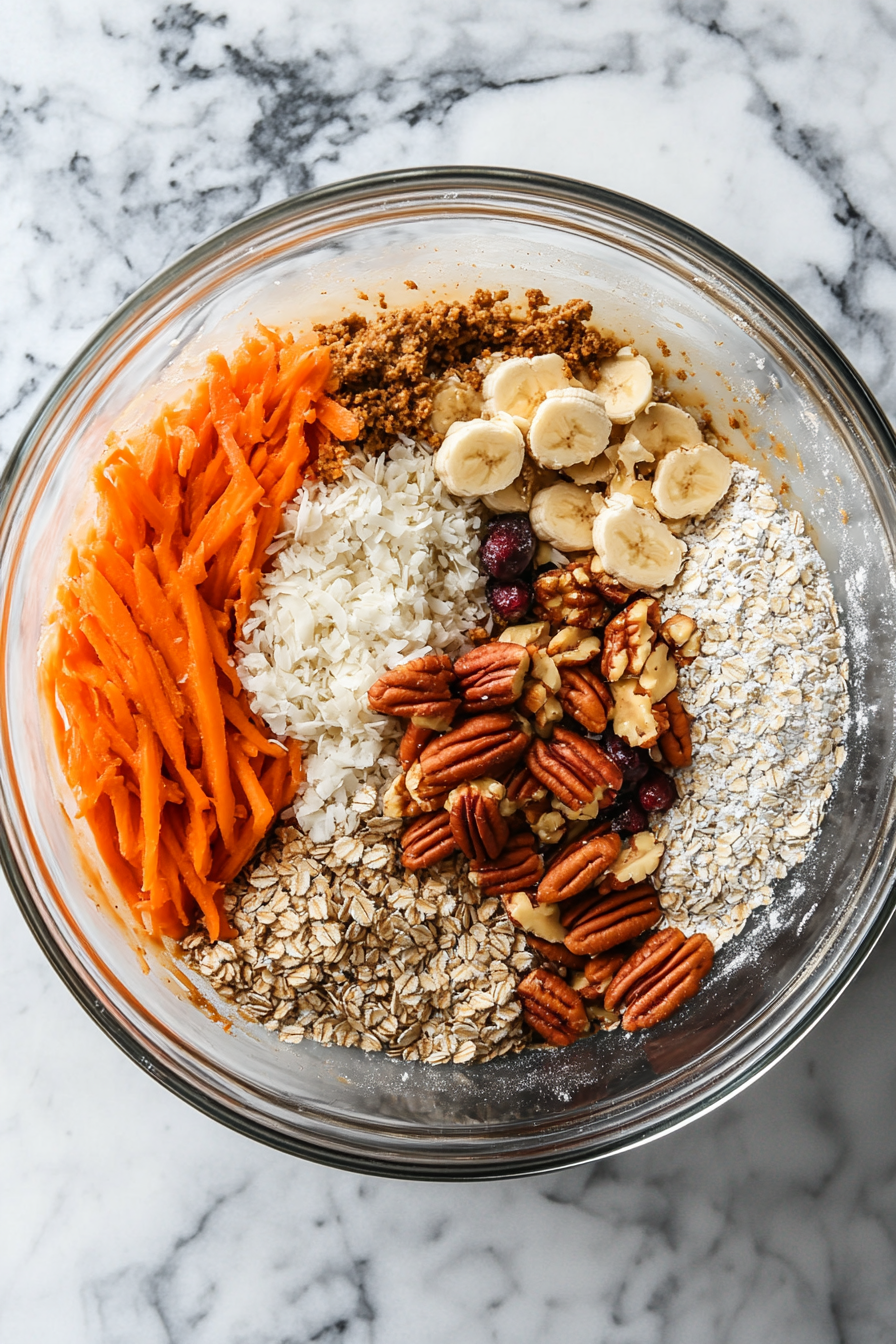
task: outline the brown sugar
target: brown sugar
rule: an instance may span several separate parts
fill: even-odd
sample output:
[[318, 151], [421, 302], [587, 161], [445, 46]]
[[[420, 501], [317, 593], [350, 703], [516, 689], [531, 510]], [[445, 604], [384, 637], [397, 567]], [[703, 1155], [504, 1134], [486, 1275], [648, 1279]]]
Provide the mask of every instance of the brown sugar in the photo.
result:
[[444, 300], [388, 310], [370, 320], [356, 313], [332, 323], [315, 327], [323, 344], [329, 347], [334, 369], [333, 396], [360, 419], [363, 426], [359, 441], [370, 454], [387, 448], [400, 433], [433, 445], [439, 443], [429, 424], [437, 382], [450, 373], [478, 391], [484, 374], [476, 362], [495, 354], [530, 357], [555, 351], [563, 354], [574, 376], [596, 377], [596, 363], [615, 352], [619, 343], [590, 324], [593, 306], [582, 298], [552, 307], [540, 289], [526, 292], [527, 307], [521, 310], [507, 302], [508, 291], [477, 290], [467, 302]]

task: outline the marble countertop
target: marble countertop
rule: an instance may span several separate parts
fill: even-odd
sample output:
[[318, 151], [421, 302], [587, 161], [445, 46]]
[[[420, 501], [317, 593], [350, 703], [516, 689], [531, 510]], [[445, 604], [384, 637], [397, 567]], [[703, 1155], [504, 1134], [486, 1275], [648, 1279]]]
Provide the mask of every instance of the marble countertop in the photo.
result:
[[[541, 169], [591, 180], [657, 204], [710, 232], [768, 273], [816, 317], [853, 360], [891, 415], [896, 411], [896, 5], [875, 0], [646, 0], [634, 7], [593, 0], [351, 0], [198, 4], [143, 0], [34, 0], [4, 7], [0, 53], [0, 451], [5, 457], [53, 378], [107, 313], [158, 268], [213, 231], [294, 191], [359, 173], [407, 165], [473, 163]], [[3, 1087], [0, 1091], [0, 1338], [7, 1344], [44, 1340], [72, 1344], [298, 1344], [313, 1340], [368, 1344], [594, 1340], [598, 1344], [889, 1344], [896, 1336], [896, 1071], [891, 1024], [896, 1018], [893, 929], [823, 1023], [760, 1083], [683, 1131], [620, 1158], [544, 1177], [480, 1186], [421, 1186], [328, 1171], [261, 1148], [193, 1112], [132, 1066], [77, 1008], [40, 953], [2, 888], [7, 974], [0, 982]]]

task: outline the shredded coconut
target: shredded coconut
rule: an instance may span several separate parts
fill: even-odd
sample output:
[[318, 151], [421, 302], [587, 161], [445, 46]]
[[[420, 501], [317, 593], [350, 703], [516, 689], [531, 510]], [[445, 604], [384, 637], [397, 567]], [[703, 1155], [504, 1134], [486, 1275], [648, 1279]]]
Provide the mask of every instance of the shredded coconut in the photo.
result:
[[693, 764], [678, 773], [679, 803], [665, 816], [656, 834], [667, 846], [657, 878], [668, 922], [690, 933], [705, 932], [718, 947], [740, 931], [752, 910], [771, 901], [774, 883], [805, 858], [844, 759], [849, 707], [848, 668], [835, 598], [824, 562], [805, 533], [801, 514], [785, 511], [755, 469], [735, 464], [729, 494], [708, 517], [685, 531], [689, 551], [675, 584], [663, 593], [664, 616], [679, 610], [694, 618], [704, 635], [701, 655], [681, 671], [679, 689], [683, 705], [692, 716]]
[[308, 485], [287, 510], [275, 561], [245, 627], [238, 670], [253, 707], [276, 734], [296, 738], [306, 744], [306, 782], [295, 805], [295, 818], [316, 843], [331, 839], [336, 830], [349, 834], [359, 823], [349, 801], [362, 784], [380, 784], [395, 768], [394, 750], [403, 725], [367, 710], [366, 690], [387, 667], [431, 651], [461, 652], [464, 632], [485, 618], [484, 578], [477, 567], [480, 518], [475, 504], [451, 498], [434, 473], [431, 454], [406, 439], [376, 458], [346, 463], [345, 475], [334, 486]]

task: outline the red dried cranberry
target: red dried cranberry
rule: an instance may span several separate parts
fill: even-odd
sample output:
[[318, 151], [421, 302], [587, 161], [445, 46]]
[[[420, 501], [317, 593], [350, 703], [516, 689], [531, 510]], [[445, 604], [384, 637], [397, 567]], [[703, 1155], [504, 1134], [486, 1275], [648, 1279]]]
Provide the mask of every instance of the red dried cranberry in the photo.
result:
[[509, 622], [517, 620], [526, 615], [529, 610], [533, 596], [532, 588], [526, 583], [519, 581], [504, 583], [489, 581], [486, 586], [486, 596], [492, 610], [499, 619]]
[[537, 545], [527, 515], [503, 515], [492, 522], [487, 536], [481, 547], [481, 556], [484, 567], [493, 578], [503, 581], [513, 579], [522, 573], [532, 561]]
[[638, 833], [648, 829], [648, 819], [645, 811], [639, 803], [632, 800], [618, 812], [613, 814], [612, 821], [614, 830], [621, 833], [632, 834]]
[[607, 732], [601, 743], [602, 749], [619, 768], [626, 783], [635, 783], [644, 778], [650, 767], [650, 759], [647, 753], [638, 748], [631, 746], [612, 732]]
[[665, 811], [672, 807], [678, 798], [677, 791], [671, 778], [663, 772], [653, 768], [640, 784], [638, 791], [638, 797], [643, 808], [648, 812], [657, 811]]

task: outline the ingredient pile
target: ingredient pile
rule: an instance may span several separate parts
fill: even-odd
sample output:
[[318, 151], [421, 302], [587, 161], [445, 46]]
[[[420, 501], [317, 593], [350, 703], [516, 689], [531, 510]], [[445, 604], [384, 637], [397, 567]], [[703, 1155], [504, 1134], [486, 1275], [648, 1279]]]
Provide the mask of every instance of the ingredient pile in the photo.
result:
[[642, 353], [597, 331], [584, 300], [554, 308], [535, 290], [521, 312], [498, 293], [345, 319], [299, 341], [260, 329], [228, 363], [218, 354], [185, 408], [169, 409], [143, 434], [111, 448], [94, 475], [98, 521], [73, 540], [41, 660], [64, 772], [108, 866], [149, 928], [180, 940], [185, 963], [268, 1031], [436, 1063], [482, 1061], [538, 1043], [565, 1047], [596, 1031], [652, 1029], [697, 993], [719, 949], [805, 855], [844, 757], [848, 666], [829, 577], [796, 512], [787, 513], [755, 469], [731, 462], [711, 427], [675, 401]]

